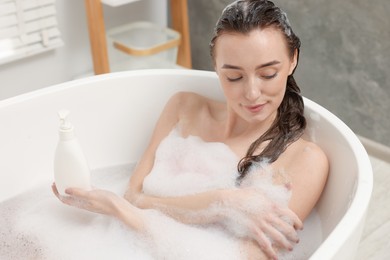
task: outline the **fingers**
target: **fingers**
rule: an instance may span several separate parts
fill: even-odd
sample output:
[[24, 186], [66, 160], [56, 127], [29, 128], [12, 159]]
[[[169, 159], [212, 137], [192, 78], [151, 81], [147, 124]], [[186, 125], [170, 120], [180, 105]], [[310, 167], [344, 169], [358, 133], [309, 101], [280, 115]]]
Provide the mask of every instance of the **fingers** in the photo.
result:
[[268, 235], [269, 238], [273, 241], [276, 246], [286, 249], [290, 251], [293, 250], [293, 246], [288, 240], [285, 235], [281, 233], [278, 229], [270, 225], [264, 225], [263, 228], [264, 233]]
[[73, 197], [69, 196], [61, 196], [60, 200], [65, 204], [79, 208], [85, 208], [81, 205], [83, 205], [80, 200], [77, 199]]
[[53, 192], [55, 195], [60, 201], [64, 202], [64, 200], [65, 196], [61, 195], [58, 190], [54, 182], [51, 187]]
[[54, 182], [51, 187], [53, 192], [58, 199], [65, 204], [72, 206], [74, 206], [80, 208], [85, 208], [85, 203], [82, 203], [82, 197], [86, 197], [86, 193], [81, 189], [73, 188], [69, 188], [65, 190], [65, 193], [69, 195], [70, 196], [62, 196], [59, 192]]
[[282, 218], [287, 218], [285, 219], [284, 219], [286, 223], [290, 223], [296, 230], [302, 230], [303, 228], [303, 224], [299, 217], [291, 210], [287, 208], [286, 209], [282, 209], [278, 208], [279, 213], [278, 213], [281, 217]]
[[[255, 233], [254, 239], [258, 244], [261, 250], [271, 259], [278, 259], [274, 246], [281, 249], [285, 249], [291, 251], [293, 250], [293, 246], [292, 242], [298, 243], [299, 239], [297, 234], [294, 228], [290, 225], [282, 220], [276, 218], [269, 223], [262, 224], [261, 229], [257, 228], [254, 229]], [[283, 232], [280, 231], [280, 225], [282, 226]]]
[[302, 221], [297, 217], [297, 218], [294, 222], [294, 228], [297, 230], [303, 230], [304, 226]]
[[96, 213], [110, 215], [114, 214], [115, 207], [114, 206], [116, 200], [116, 203], [119, 197], [115, 194], [111, 192], [97, 189], [91, 190], [87, 190], [79, 188], [67, 188], [65, 191], [65, 196], [60, 195], [54, 183], [52, 189], [54, 193], [59, 199], [63, 203], [77, 208], [82, 209]]
[[300, 220], [291, 210], [287, 209], [286, 210], [275, 207], [276, 210], [271, 214], [262, 216], [262, 221], [258, 222], [254, 230], [255, 232], [255, 239], [265, 254], [272, 259], [276, 259], [275, 256], [275, 251], [273, 248], [273, 246], [291, 251], [293, 248], [294, 243], [299, 243], [299, 238], [296, 230], [293, 225], [302, 228], [302, 223]]
[[264, 253], [271, 259], [277, 259], [277, 255], [275, 251], [272, 246], [272, 244], [268, 237], [262, 232], [257, 229], [255, 229], [256, 235], [255, 234], [255, 239], [259, 245], [259, 246]]
[[272, 218], [274, 219], [270, 220], [270, 224], [282, 234], [290, 241], [297, 243], [299, 242], [299, 238], [297, 232], [294, 227], [290, 224], [286, 222], [279, 218]]
[[51, 187], [53, 192], [56, 196], [57, 197], [59, 197], [60, 196], [57, 188], [54, 182], [53, 182]]

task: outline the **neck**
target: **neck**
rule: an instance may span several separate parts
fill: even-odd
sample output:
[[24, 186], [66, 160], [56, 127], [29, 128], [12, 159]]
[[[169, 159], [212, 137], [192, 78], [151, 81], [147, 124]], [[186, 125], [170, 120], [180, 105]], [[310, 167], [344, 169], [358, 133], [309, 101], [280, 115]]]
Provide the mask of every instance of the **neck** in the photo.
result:
[[257, 138], [266, 132], [270, 128], [276, 117], [276, 112], [272, 115], [263, 121], [257, 121], [249, 122], [245, 120], [232, 110], [229, 107], [227, 111], [227, 116], [225, 121], [224, 132], [224, 136], [226, 139], [233, 138], [241, 136], [249, 136], [253, 135]]

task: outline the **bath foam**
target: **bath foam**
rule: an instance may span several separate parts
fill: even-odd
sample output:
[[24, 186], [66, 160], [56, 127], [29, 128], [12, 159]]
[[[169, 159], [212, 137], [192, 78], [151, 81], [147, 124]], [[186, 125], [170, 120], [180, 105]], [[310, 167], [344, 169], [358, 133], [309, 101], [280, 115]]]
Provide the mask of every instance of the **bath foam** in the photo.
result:
[[202, 259], [206, 260], [223, 259], [232, 260], [241, 259], [245, 259], [239, 247], [238, 241], [235, 237], [229, 236], [223, 229], [216, 227], [206, 227], [183, 224], [172, 219], [155, 210], [148, 210], [145, 219], [148, 223], [147, 227], [147, 231], [150, 237], [150, 240], [154, 241], [153, 256], [157, 259], [182, 259], [197, 260]]
[[[267, 161], [256, 163], [253, 162], [245, 177], [241, 182], [237, 191], [245, 191], [249, 197], [240, 200], [239, 209], [232, 207], [230, 203], [238, 203], [234, 202], [235, 198], [231, 198], [218, 204], [212, 206], [212, 210], [215, 212], [220, 212], [224, 216], [223, 226], [238, 237], [245, 237], [252, 233], [250, 229], [254, 222], [249, 217], [255, 218], [266, 213], [270, 205], [269, 201], [271, 201], [282, 208], [288, 206], [288, 202], [291, 196], [291, 193], [285, 185], [289, 182], [276, 183], [276, 180], [280, 178], [281, 173], [276, 174], [271, 170]], [[291, 223], [291, 220], [287, 219], [284, 221]], [[242, 222], [248, 223], [242, 226]], [[255, 237], [250, 238], [255, 239]]]
[[[16, 218], [14, 217], [18, 215], [19, 209], [24, 208], [28, 205], [26, 200], [21, 200], [17, 197], [4, 202], [0, 203], [0, 259], [43, 259], [43, 250], [37, 241], [36, 236], [27, 234], [23, 232], [15, 232]], [[26, 197], [30, 195], [30, 193], [26, 193]]]
[[[11, 225], [6, 226], [0, 225], [1, 240], [0, 259], [129, 259], [156, 259], [150, 255], [149, 245], [146, 240], [131, 231], [121, 223], [113, 218], [80, 210], [60, 203], [51, 190], [51, 183], [45, 183], [32, 190], [0, 204], [1, 214], [6, 216], [1, 221]], [[128, 178], [129, 169], [133, 166], [120, 166], [113, 168], [93, 171], [92, 179], [94, 184], [98, 184], [119, 193], [124, 191]]]
[[[177, 196], [215, 189], [222, 188], [236, 188], [237, 168], [238, 158], [226, 144], [214, 142], [205, 142], [200, 138], [195, 136], [181, 137], [178, 128], [174, 128], [168, 137], [163, 140], [156, 153], [155, 165], [152, 171], [145, 179], [143, 189], [145, 193], [157, 196]], [[283, 171], [275, 173], [270, 170], [267, 160], [259, 163], [255, 163], [241, 183], [241, 188], [259, 189], [274, 201], [282, 205], [287, 205], [292, 193], [284, 186], [290, 182], [287, 174]], [[282, 259], [298, 259], [307, 258], [316, 248], [322, 241], [321, 223], [318, 215], [314, 208], [311, 214], [304, 223], [305, 227], [304, 231], [299, 232], [301, 242], [295, 247], [293, 252], [281, 253]], [[208, 214], [213, 215], [214, 211], [221, 211], [227, 208], [220, 205], [214, 205], [209, 212], [204, 212], [205, 216]], [[238, 236], [243, 235], [246, 231], [239, 228], [232, 231]], [[232, 217], [233, 222], [225, 223], [224, 227], [238, 227]], [[247, 207], [255, 207], [259, 204], [255, 202]], [[231, 214], [234, 215], [238, 212], [226, 212], [227, 215]], [[236, 216], [240, 221], [246, 218]]]
[[[139, 235], [129, 229], [113, 218], [84, 211], [61, 204], [50, 191], [50, 182], [0, 204], [0, 208], [3, 216], [2, 223], [11, 225], [0, 225], [1, 241], [0, 259], [29, 259], [33, 258], [42, 259], [142, 259], [216, 259], [220, 257], [224, 259], [240, 259], [236, 240], [217, 228], [207, 228], [185, 225], [174, 220], [155, 210], [146, 210], [144, 216], [147, 223], [148, 236]], [[123, 174], [129, 166], [119, 166], [92, 172], [92, 182], [95, 186], [99, 184], [110, 190], [120, 193], [124, 192], [129, 176]]]
[[[112, 218], [79, 210], [62, 204], [55, 198], [50, 189], [50, 182], [31, 191], [0, 204], [0, 211], [2, 216], [0, 226], [0, 259], [23, 259], [35, 257], [39, 259], [159, 259], [243, 259], [237, 239], [229, 233], [218, 227], [205, 227], [186, 225], [179, 223], [159, 212], [154, 210], [145, 210], [144, 214], [148, 232], [148, 237], [140, 236], [125, 227], [118, 221]], [[199, 186], [199, 190], [204, 190], [234, 186], [236, 175], [235, 170], [237, 159], [230, 149], [226, 145], [218, 143], [206, 143], [195, 137], [181, 138], [173, 131], [164, 142], [167, 148], [160, 149], [159, 153], [165, 156], [170, 152], [163, 152], [174, 143], [176, 152], [172, 152], [177, 163], [172, 166], [163, 165], [163, 167], [178, 167], [177, 170], [190, 169], [185, 178], [177, 176], [178, 180], [172, 179], [175, 174], [180, 175], [178, 171], [159, 171], [159, 162], [144, 184], [144, 191], [153, 191], [155, 186], [159, 195], [169, 191], [171, 196], [197, 192], [195, 188], [189, 189], [190, 184]], [[97, 187], [110, 190], [118, 194], [123, 194], [126, 189], [129, 176], [133, 165], [119, 166], [92, 171], [92, 184]], [[283, 255], [283, 259], [298, 259], [307, 258], [321, 242], [320, 222], [314, 210], [305, 223], [305, 229], [301, 234], [301, 243], [294, 249], [293, 254]], [[210, 160], [216, 162], [221, 167], [209, 166], [213, 170], [203, 177], [210, 182], [203, 188], [200, 183], [194, 182], [194, 175], [203, 174], [204, 165], [211, 164]], [[176, 155], [185, 149], [186, 144], [196, 147], [187, 158]], [[199, 158], [199, 150], [210, 152], [205, 156]], [[177, 185], [181, 179], [185, 184], [176, 188], [171, 184]], [[200, 165], [195, 167], [196, 163]]]
[[253, 162], [247, 174], [240, 184], [240, 188], [250, 188], [258, 190], [263, 192], [268, 198], [272, 198], [274, 202], [283, 206], [287, 206], [289, 201], [291, 197], [291, 191], [287, 187], [291, 182], [290, 178], [286, 172], [282, 170], [278, 172], [276, 172], [270, 169], [268, 160], [264, 160], [259, 162]]
[[[250, 187], [261, 190], [263, 192], [270, 198], [278, 204], [287, 206], [291, 195], [291, 191], [285, 187], [291, 182], [289, 177], [285, 171], [275, 172], [271, 171], [268, 166], [268, 161], [264, 159], [264, 161], [253, 164], [247, 175], [243, 180], [240, 187]], [[279, 251], [279, 259], [285, 260], [308, 259], [314, 250], [322, 243], [322, 228], [320, 219], [316, 209], [313, 209], [309, 216], [304, 220], [304, 230], [298, 232], [298, 234], [300, 241], [294, 248], [292, 252], [286, 251]]]
[[[259, 189], [275, 202], [283, 206], [287, 206], [292, 192], [286, 188], [289, 184], [291, 180], [287, 173], [283, 170], [279, 172], [274, 172], [269, 169], [267, 160], [264, 161], [253, 163], [247, 174], [241, 183], [241, 188], [252, 188]], [[298, 234], [300, 241], [294, 248], [292, 252], [286, 251], [279, 251], [279, 259], [285, 260], [308, 259], [314, 250], [322, 243], [322, 228], [320, 218], [315, 208], [304, 221], [304, 230], [298, 232]]]
[[237, 156], [231, 151], [229, 147], [223, 143], [215, 142], [205, 142], [200, 138], [195, 136], [181, 137], [178, 128], [174, 128], [168, 136], [160, 144], [156, 152], [155, 164], [149, 175], [145, 178], [143, 186], [143, 191], [147, 194], [158, 196], [175, 196], [186, 195], [222, 188], [234, 188], [237, 175], [236, 169], [238, 160]]
[[[145, 219], [149, 223], [147, 227], [153, 242], [146, 238], [138, 236], [114, 219], [108, 217], [86, 212], [60, 204], [51, 192], [49, 183], [19, 196], [0, 204], [0, 210], [2, 217], [0, 221], [0, 259], [109, 259], [114, 257], [118, 259], [157, 259], [162, 256], [169, 257], [169, 259], [220, 259], [237, 259], [237, 241], [218, 228], [208, 228], [189, 226], [177, 222], [154, 210], [146, 210]], [[129, 166], [118, 166], [110, 168], [92, 171], [93, 185], [112, 190], [119, 193], [124, 191], [128, 178]], [[295, 248], [293, 253], [299, 253], [299, 248], [303, 247], [304, 255], [308, 255], [319, 244], [314, 241], [322, 239], [319, 231], [320, 223], [318, 217], [313, 213], [305, 223], [305, 229], [300, 236], [302, 242]], [[291, 256], [284, 259], [298, 259]]]

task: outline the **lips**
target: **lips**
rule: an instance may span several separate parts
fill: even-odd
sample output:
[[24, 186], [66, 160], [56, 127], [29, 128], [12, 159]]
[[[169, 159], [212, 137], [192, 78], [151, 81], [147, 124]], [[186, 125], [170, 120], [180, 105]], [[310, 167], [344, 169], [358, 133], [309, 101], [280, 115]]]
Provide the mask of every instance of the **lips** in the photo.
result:
[[249, 112], [253, 113], [257, 113], [261, 111], [265, 105], [266, 104], [258, 104], [256, 105], [244, 106]]

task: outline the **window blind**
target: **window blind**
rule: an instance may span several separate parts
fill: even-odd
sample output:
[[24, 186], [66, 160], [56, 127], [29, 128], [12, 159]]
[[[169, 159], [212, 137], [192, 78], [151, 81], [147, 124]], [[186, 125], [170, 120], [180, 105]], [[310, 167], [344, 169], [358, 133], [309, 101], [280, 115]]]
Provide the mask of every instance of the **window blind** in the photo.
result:
[[0, 0], [0, 64], [2, 64], [50, 50], [59, 47], [63, 45], [60, 32], [57, 27], [56, 11], [55, 6], [55, 0]]

